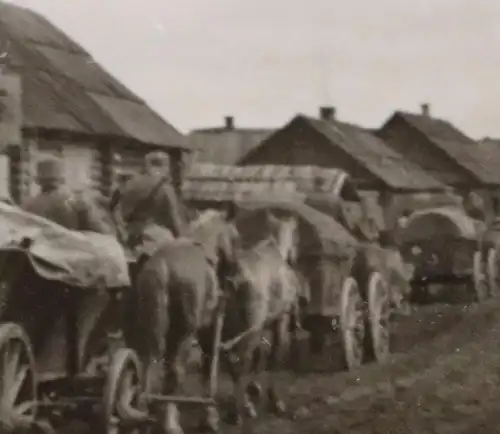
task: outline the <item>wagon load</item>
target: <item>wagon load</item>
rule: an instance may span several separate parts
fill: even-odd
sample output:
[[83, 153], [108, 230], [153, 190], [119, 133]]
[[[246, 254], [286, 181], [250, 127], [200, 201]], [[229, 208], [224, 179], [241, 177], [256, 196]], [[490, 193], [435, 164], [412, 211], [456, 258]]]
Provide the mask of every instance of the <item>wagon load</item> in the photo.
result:
[[356, 193], [345, 189], [348, 174], [342, 170], [322, 168], [317, 166], [259, 165], [241, 166], [220, 165], [204, 163], [193, 165], [186, 175], [182, 190], [185, 199], [191, 202], [221, 202], [235, 200], [244, 200], [258, 195], [262, 198], [271, 197], [279, 197], [292, 200], [299, 197], [309, 197], [321, 200], [346, 194], [351, 195]]
[[358, 252], [354, 268], [359, 283], [365, 282], [373, 272], [382, 273], [389, 287], [391, 306], [399, 313], [407, 312], [407, 304], [410, 291], [410, 279], [412, 272], [412, 266], [404, 261], [398, 249], [394, 244], [392, 233], [385, 231], [380, 231], [381, 224], [380, 222], [381, 216], [359, 196], [353, 186], [349, 182], [349, 178], [344, 178], [344, 197], [326, 196], [319, 197], [312, 195], [306, 196], [305, 203], [335, 219], [358, 243]]
[[415, 269], [412, 283], [417, 294], [426, 296], [429, 284], [465, 284], [470, 292], [477, 301], [483, 300], [488, 294], [490, 285], [488, 282], [496, 277], [491, 275], [492, 271], [488, 264], [487, 258], [496, 255], [495, 243], [485, 238], [486, 226], [483, 222], [475, 219], [468, 215], [463, 208], [456, 206], [444, 206], [417, 211], [410, 215], [405, 226], [398, 235], [401, 250], [405, 260], [413, 264]]
[[45, 219], [23, 211], [19, 208], [0, 203], [0, 249], [4, 254], [15, 254], [16, 250], [21, 253], [23, 240], [29, 240], [29, 248], [25, 252], [36, 272], [45, 279], [66, 283], [67, 285], [85, 288], [113, 288], [126, 287], [130, 285], [126, 259], [122, 248], [114, 236], [92, 233], [82, 233], [68, 230]]
[[361, 245], [346, 229], [333, 218], [310, 207], [302, 202], [278, 201], [271, 202], [254, 200], [240, 203], [239, 206], [244, 214], [238, 217], [239, 230], [245, 241], [251, 244], [259, 239], [259, 232], [263, 230], [264, 214], [270, 210], [274, 215], [293, 216], [298, 220], [298, 257], [293, 266], [306, 288], [303, 292], [308, 294], [308, 299], [303, 311], [303, 326], [310, 334], [311, 346], [318, 348], [326, 338], [331, 337], [341, 344], [343, 362], [348, 369], [358, 366], [367, 358], [372, 357], [380, 361], [385, 360], [389, 353], [389, 339], [386, 320], [388, 313], [388, 299], [387, 288], [383, 275], [377, 271], [371, 272], [366, 282], [359, 282], [355, 265], [358, 261]]

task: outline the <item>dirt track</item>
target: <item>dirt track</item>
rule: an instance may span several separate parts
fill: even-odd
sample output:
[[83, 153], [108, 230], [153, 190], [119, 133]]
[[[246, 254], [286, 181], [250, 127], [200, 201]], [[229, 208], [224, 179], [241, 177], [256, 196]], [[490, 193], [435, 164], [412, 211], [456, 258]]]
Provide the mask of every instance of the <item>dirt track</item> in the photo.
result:
[[[253, 425], [252, 432], [262, 434], [290, 433], [333, 434], [420, 433], [489, 434], [500, 433], [500, 353], [497, 349], [500, 341], [500, 300], [494, 300], [487, 303], [468, 307], [461, 305], [444, 306], [436, 305], [418, 309], [413, 315], [398, 322], [394, 336], [394, 356], [386, 366], [372, 365], [363, 366], [358, 372], [344, 373], [322, 372], [295, 377], [287, 373], [280, 374], [281, 382], [288, 390], [286, 398], [290, 407], [287, 416], [281, 419], [263, 415]], [[225, 426], [223, 432], [228, 434], [239, 433], [238, 429]], [[227, 387], [227, 382], [222, 380], [222, 393]], [[77, 434], [73, 427], [69, 432]]]
[[[315, 374], [295, 379], [291, 376], [283, 375], [283, 381], [288, 380], [291, 408], [288, 416], [282, 419], [264, 417], [255, 424], [253, 432], [261, 434], [292, 433], [330, 434], [335, 433], [363, 434], [382, 433], [500, 433], [500, 352], [496, 350], [500, 340], [500, 301], [496, 300], [483, 305], [467, 307], [455, 306], [435, 306], [416, 313], [398, 324], [395, 345], [396, 354], [387, 366], [368, 365], [356, 372], [331, 375]], [[238, 432], [231, 429], [227, 432]]]

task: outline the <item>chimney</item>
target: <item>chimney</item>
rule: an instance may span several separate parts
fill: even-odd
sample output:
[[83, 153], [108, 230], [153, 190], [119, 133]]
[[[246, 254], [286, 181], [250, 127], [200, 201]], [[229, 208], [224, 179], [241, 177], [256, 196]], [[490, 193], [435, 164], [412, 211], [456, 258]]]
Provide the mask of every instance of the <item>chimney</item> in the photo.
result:
[[319, 113], [320, 115], [320, 119], [326, 121], [331, 121], [335, 119], [336, 110], [335, 107], [330, 106], [326, 106], [324, 107], [320, 107]]
[[430, 115], [430, 105], [427, 103], [423, 103], [425, 104], [421, 104], [421, 114], [424, 116], [429, 117]]
[[234, 117], [232, 116], [227, 116], [223, 119], [225, 119], [225, 128], [228, 130], [233, 130], [234, 128]]

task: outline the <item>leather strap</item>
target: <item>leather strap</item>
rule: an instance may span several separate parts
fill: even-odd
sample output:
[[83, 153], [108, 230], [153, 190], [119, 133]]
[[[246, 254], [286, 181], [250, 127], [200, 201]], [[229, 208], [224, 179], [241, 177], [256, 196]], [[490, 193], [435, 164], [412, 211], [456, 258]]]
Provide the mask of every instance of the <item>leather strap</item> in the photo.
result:
[[138, 214], [139, 210], [153, 198], [159, 190], [164, 183], [171, 177], [167, 174], [162, 176], [158, 182], [151, 190], [148, 195], [138, 202], [131, 212], [126, 216], [124, 216], [124, 220], [128, 222], [134, 218]]

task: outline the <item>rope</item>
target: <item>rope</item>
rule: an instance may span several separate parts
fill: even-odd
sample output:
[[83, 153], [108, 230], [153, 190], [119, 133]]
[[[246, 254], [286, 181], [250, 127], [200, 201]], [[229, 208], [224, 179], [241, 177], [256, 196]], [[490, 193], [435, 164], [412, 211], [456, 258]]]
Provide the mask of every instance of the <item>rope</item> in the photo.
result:
[[284, 314], [284, 312], [280, 312], [270, 317], [266, 319], [266, 320], [263, 324], [259, 324], [252, 327], [243, 332], [232, 339], [222, 343], [221, 342], [220, 349], [227, 352], [233, 348], [247, 336], [252, 333], [257, 331], [262, 328], [263, 329], [271, 322], [279, 317]]

